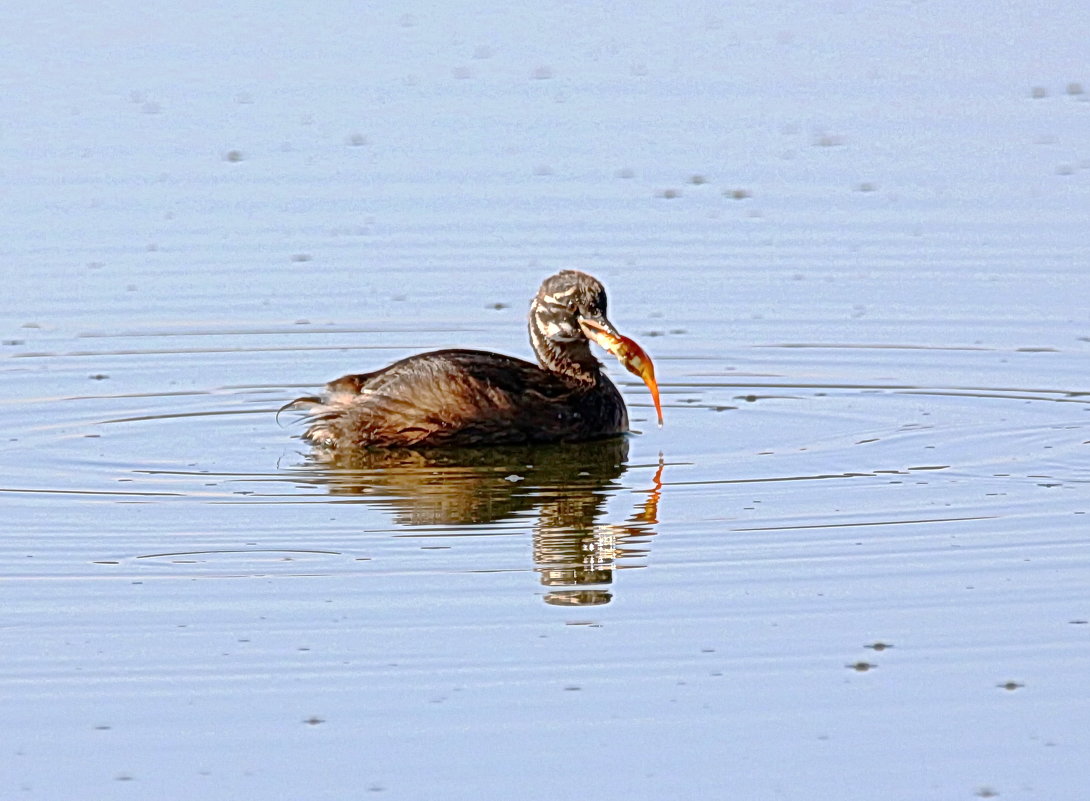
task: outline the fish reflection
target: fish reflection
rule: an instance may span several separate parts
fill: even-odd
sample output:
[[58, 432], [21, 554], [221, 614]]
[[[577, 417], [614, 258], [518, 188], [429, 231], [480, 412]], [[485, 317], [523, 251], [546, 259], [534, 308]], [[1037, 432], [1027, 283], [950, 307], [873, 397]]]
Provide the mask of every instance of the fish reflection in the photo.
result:
[[661, 486], [662, 457], [644, 499], [622, 523], [600, 522], [608, 499], [622, 486], [617, 481], [628, 469], [628, 440], [624, 437], [584, 443], [549, 446], [458, 449], [363, 451], [312, 464], [299, 476], [309, 483], [324, 486], [331, 495], [356, 497], [387, 509], [402, 526], [490, 524], [530, 511], [538, 512], [533, 528], [533, 561], [542, 585], [549, 588], [545, 602], [560, 605], [588, 605], [608, 603], [612, 596], [607, 588], [623, 561], [646, 556], [656, 523]]

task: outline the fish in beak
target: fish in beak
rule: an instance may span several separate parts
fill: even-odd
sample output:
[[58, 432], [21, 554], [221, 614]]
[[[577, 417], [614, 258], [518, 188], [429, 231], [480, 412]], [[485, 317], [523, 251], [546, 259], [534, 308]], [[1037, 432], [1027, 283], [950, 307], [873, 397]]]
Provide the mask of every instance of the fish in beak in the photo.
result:
[[640, 377], [647, 386], [651, 394], [657, 414], [659, 429], [663, 424], [663, 416], [653, 363], [648, 355], [635, 341], [618, 333], [607, 320], [580, 316], [578, 320], [581, 329], [587, 337], [615, 356], [628, 371]]

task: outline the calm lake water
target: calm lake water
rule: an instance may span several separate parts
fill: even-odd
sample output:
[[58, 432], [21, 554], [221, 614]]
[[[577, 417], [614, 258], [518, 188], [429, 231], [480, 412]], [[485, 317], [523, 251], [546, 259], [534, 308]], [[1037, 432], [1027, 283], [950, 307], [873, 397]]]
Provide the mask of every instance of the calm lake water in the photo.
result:
[[[0, 12], [6, 119], [0, 139], [3, 296], [0, 300], [0, 594], [0, 799], [853, 799], [1084, 799], [1090, 761], [1090, 277], [1090, 70], [1086, 5], [942, 4], [659, 5], [645, 12], [604, 3], [542, 7], [287, 5], [153, 7], [124, 1], [105, 10], [54, 5]], [[316, 464], [281, 405], [333, 378], [437, 347], [476, 347], [529, 357], [524, 312], [541, 279], [564, 266], [588, 270], [608, 286], [612, 321], [655, 357], [666, 410], [660, 431], [644, 386], [607, 359], [638, 431], [627, 439], [578, 447], [363, 456], [351, 465]]]

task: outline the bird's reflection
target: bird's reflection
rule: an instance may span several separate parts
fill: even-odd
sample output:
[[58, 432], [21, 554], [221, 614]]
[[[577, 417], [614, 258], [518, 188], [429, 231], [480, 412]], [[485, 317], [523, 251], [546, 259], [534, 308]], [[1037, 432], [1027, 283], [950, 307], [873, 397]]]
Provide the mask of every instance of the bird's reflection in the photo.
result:
[[608, 603], [612, 596], [607, 587], [624, 560], [645, 556], [657, 519], [662, 467], [661, 458], [641, 501], [623, 523], [604, 521], [606, 500], [621, 487], [619, 480], [628, 469], [629, 441], [623, 437], [592, 442], [552, 446], [450, 449], [429, 451], [399, 450], [361, 451], [332, 461], [312, 462], [295, 477], [324, 487], [331, 495], [352, 496], [387, 509], [398, 524], [406, 526], [436, 525], [453, 526], [492, 524], [532, 510], [538, 514], [533, 529], [533, 561], [542, 585], [549, 588], [545, 602], [561, 605], [586, 605]]

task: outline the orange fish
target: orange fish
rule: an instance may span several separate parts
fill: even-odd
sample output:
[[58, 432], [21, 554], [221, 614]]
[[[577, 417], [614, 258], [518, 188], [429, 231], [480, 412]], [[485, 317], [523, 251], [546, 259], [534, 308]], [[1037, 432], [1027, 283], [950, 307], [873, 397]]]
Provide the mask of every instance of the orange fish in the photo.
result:
[[657, 414], [659, 429], [663, 424], [663, 415], [653, 362], [645, 351], [633, 340], [608, 329], [596, 321], [580, 317], [581, 328], [587, 336], [617, 358], [620, 363], [629, 371], [642, 379], [650, 391]]

